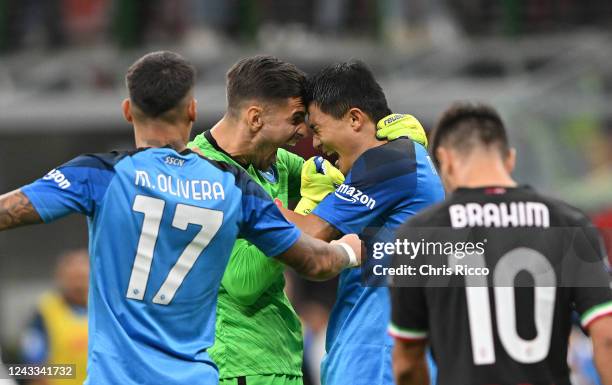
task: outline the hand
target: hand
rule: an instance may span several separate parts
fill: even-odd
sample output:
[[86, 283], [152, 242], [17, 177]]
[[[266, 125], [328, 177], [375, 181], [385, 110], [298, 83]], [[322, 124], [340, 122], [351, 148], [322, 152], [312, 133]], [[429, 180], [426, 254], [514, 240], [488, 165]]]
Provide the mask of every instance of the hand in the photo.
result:
[[338, 186], [344, 182], [344, 175], [328, 161], [319, 156], [308, 159], [304, 164], [301, 173], [301, 187], [300, 191], [302, 198], [299, 202], [294, 211], [299, 214], [306, 215], [310, 213], [328, 194], [334, 191]]
[[414, 116], [407, 114], [391, 114], [378, 121], [376, 128], [376, 138], [381, 139], [394, 140], [400, 137], [407, 137], [427, 148], [428, 144], [427, 136], [423, 127], [419, 121]]
[[350, 256], [350, 262], [349, 267], [356, 267], [361, 265], [364, 253], [364, 249], [363, 244], [360, 238], [355, 234], [348, 234], [337, 240], [331, 242], [329, 243], [333, 245], [338, 244], [343, 244], [348, 246], [353, 252], [355, 256]]

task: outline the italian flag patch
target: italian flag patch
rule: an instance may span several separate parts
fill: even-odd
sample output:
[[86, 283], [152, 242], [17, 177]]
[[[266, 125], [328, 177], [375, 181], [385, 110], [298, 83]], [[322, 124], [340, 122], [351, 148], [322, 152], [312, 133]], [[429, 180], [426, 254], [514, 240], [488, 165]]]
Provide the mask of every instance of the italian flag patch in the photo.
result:
[[400, 328], [393, 324], [390, 324], [388, 328], [388, 332], [392, 337], [397, 338], [403, 340], [422, 340], [427, 338], [427, 332], [421, 330]]
[[608, 302], [595, 306], [588, 310], [589, 311], [584, 312], [581, 318], [581, 323], [584, 329], [588, 329], [588, 326], [595, 320], [601, 317], [608, 315], [612, 315], [612, 301], [608, 301]]

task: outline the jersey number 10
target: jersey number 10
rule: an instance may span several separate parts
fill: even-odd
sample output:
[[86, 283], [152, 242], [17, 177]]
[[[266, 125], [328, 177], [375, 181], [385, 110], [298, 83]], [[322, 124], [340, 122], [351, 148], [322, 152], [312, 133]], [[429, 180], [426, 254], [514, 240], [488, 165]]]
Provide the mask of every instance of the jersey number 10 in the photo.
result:
[[[172, 301], [178, 289], [198, 258], [218, 231], [223, 221], [223, 212], [189, 205], [177, 204], [173, 220], [172, 226], [181, 230], [186, 230], [189, 224], [201, 225], [201, 230], [185, 248], [163, 283], [153, 298], [153, 303], [167, 305]], [[133, 205], [133, 210], [144, 214], [143, 226], [139, 239], [135, 258], [127, 291], [127, 298], [143, 301], [150, 272], [156, 242], [158, 237], [165, 204], [164, 200], [141, 195], [137, 195]]]
[[[529, 364], [541, 361], [547, 357], [550, 347], [556, 292], [556, 276], [553, 268], [544, 255], [530, 248], [516, 248], [503, 255], [496, 265], [493, 275], [493, 288], [498, 335], [505, 350], [511, 358], [520, 363]], [[486, 277], [482, 276], [466, 276], [466, 294], [473, 359], [474, 365], [484, 365], [496, 363], [489, 296]], [[537, 334], [533, 340], [525, 340], [518, 335], [516, 325], [516, 307], [514, 285], [515, 278], [520, 271], [527, 271], [534, 279], [534, 311]], [[464, 260], [472, 267], [485, 267], [485, 257], [481, 254], [472, 254]], [[456, 257], [450, 256], [450, 263], [456, 263]]]

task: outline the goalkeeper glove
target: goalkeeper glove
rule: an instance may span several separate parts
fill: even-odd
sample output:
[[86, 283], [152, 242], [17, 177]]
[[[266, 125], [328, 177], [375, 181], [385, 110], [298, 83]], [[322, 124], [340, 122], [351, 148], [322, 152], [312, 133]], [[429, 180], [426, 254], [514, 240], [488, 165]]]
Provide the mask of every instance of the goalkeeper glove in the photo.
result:
[[338, 186], [344, 182], [344, 175], [328, 161], [319, 156], [311, 158], [304, 163], [301, 173], [301, 187], [300, 192], [302, 197], [294, 210], [297, 213], [304, 215], [308, 214], [330, 193], [334, 191]]
[[424, 129], [418, 120], [414, 116], [407, 114], [391, 114], [378, 121], [376, 128], [376, 138], [381, 139], [394, 140], [400, 137], [407, 137], [427, 148], [428, 142], [426, 134]]

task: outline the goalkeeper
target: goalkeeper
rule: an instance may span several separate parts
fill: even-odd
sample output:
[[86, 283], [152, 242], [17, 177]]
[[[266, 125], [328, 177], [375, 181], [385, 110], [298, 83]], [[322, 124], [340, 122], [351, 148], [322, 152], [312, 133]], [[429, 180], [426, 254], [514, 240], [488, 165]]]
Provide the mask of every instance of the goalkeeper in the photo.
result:
[[[290, 200], [299, 200], [303, 159], [280, 148], [287, 144], [294, 144], [307, 134], [303, 98], [305, 76], [295, 66], [267, 56], [256, 56], [239, 61], [227, 73], [227, 113], [211, 130], [197, 136], [189, 145], [206, 157], [243, 167], [256, 182], [286, 207]], [[217, 308], [216, 341], [209, 353], [219, 368], [220, 384], [253, 385], [301, 385], [303, 349], [301, 323], [284, 292], [283, 266], [265, 255], [245, 240], [237, 240], [220, 287]], [[401, 135], [410, 135], [425, 140], [424, 132], [416, 120], [410, 116], [394, 115], [381, 120], [379, 133], [391, 139]], [[318, 174], [317, 187], [309, 189], [313, 200], [334, 190], [333, 182], [342, 183], [343, 175], [339, 173], [332, 175]], [[318, 167], [313, 161], [308, 161], [307, 167]], [[307, 209], [306, 199], [301, 204]]]

